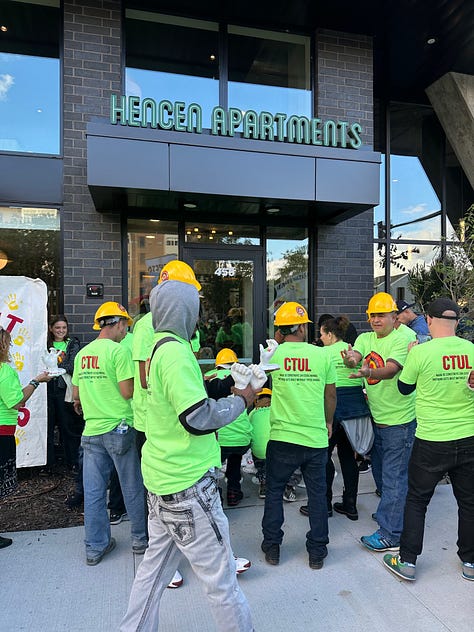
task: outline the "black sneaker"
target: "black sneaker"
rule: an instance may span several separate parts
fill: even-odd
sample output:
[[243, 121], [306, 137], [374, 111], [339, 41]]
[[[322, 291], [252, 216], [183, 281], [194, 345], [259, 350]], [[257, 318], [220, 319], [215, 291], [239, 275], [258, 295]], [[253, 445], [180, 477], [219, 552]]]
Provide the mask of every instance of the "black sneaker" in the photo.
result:
[[242, 491], [236, 490], [228, 490], [227, 493], [227, 505], [231, 507], [236, 506], [240, 503], [244, 496]]
[[[309, 517], [309, 514], [308, 505], [304, 505], [300, 506], [299, 510], [301, 514], [307, 517]], [[333, 512], [331, 507], [329, 505], [328, 508], [328, 517], [332, 517], [333, 516]]]
[[266, 562], [272, 565], [278, 565], [280, 560], [280, 546], [277, 544], [273, 544], [266, 547], [262, 542], [262, 550], [264, 553]]
[[317, 557], [311, 554], [309, 554], [309, 567], [314, 570], [319, 570], [323, 567], [324, 563], [324, 558]]
[[365, 473], [370, 471], [371, 469], [371, 463], [369, 460], [365, 459], [358, 463], [358, 467], [359, 473]]
[[344, 515], [351, 520], [356, 521], [358, 520], [358, 513], [356, 507], [346, 507], [343, 502], [336, 502], [333, 506], [335, 511], [340, 514]]
[[111, 525], [115, 525], [119, 524], [123, 521], [128, 520], [128, 516], [127, 513], [115, 513], [111, 512], [110, 515], [110, 523]]

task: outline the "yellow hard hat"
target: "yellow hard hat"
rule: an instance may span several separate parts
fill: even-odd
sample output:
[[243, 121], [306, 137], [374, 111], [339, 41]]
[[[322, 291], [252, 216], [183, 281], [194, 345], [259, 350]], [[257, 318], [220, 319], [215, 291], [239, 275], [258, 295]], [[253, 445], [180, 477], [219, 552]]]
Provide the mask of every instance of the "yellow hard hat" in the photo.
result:
[[271, 396], [272, 394], [272, 390], [268, 388], [263, 388], [257, 393], [257, 397], [264, 396], [264, 395]]
[[396, 312], [398, 311], [397, 306], [394, 300], [391, 295], [385, 292], [379, 292], [372, 296], [369, 301], [368, 306], [366, 312], [369, 318], [371, 313], [385, 313]]
[[[107, 318], [111, 318], [115, 317], [128, 319], [127, 320], [128, 327], [132, 325], [133, 321], [124, 307], [117, 302], [109, 301], [102, 304], [97, 310], [94, 319], [93, 330], [100, 330], [101, 326], [100, 321]], [[106, 324], [113, 324], [104, 322], [102, 326]]]
[[201, 285], [197, 280], [193, 269], [185, 262], [178, 260], [172, 260], [165, 265], [161, 271], [158, 282], [158, 285], [165, 281], [170, 280], [178, 281], [193, 285], [199, 292], [201, 289]]
[[312, 322], [308, 317], [306, 309], [299, 303], [289, 301], [291, 302], [286, 302], [281, 305], [275, 314], [274, 321], [274, 325], [278, 327], [283, 326], [299, 325], [302, 324]]
[[222, 348], [218, 353], [215, 359], [215, 367], [222, 365], [228, 364], [232, 364], [238, 362], [238, 358], [235, 352], [231, 349], [227, 348]]

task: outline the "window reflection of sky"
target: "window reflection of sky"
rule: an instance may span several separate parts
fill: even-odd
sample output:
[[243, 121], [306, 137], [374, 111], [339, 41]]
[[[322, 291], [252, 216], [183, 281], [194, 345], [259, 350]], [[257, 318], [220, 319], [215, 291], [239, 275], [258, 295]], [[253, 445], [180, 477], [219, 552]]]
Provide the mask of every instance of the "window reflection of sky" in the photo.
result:
[[45, 58], [14, 54], [0, 53], [0, 150], [5, 151], [58, 154], [60, 150], [60, 109], [59, 79], [60, 65], [58, 59]]
[[[393, 238], [398, 238], [420, 240], [438, 240], [440, 236], [441, 221], [440, 216], [422, 219], [440, 211], [441, 204], [421, 164], [420, 160], [416, 157], [391, 155], [391, 233]], [[384, 180], [385, 176], [384, 166], [385, 156], [383, 156], [380, 172], [380, 204], [374, 209], [375, 237], [377, 237], [377, 221], [384, 222], [385, 196]]]
[[[126, 96], [152, 97], [158, 102], [165, 99], [172, 101], [183, 101], [188, 105], [193, 102], [200, 104], [203, 112], [203, 128], [210, 128], [211, 114], [213, 108], [219, 104], [219, 82], [213, 79], [132, 68], [126, 68]], [[242, 83], [235, 83], [229, 82], [229, 106], [239, 108], [244, 112], [250, 109], [260, 112], [267, 111], [273, 114], [280, 113], [285, 113], [289, 116], [293, 114], [311, 117], [311, 91]]]
[[173, 102], [182, 101], [189, 105], [194, 102], [199, 104], [202, 108], [203, 116], [203, 127], [209, 127], [212, 109], [219, 103], [219, 81], [214, 79], [131, 68], [126, 68], [126, 96], [138, 96], [142, 98], [153, 98], [158, 102], [166, 99]]

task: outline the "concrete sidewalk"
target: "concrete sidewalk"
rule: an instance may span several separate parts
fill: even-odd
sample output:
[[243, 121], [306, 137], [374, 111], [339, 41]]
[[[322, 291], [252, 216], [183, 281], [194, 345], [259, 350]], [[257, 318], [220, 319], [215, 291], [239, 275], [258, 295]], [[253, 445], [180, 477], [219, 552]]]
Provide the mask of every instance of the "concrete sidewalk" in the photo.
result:
[[[360, 536], [372, 533], [376, 526], [371, 517], [377, 505], [372, 476], [368, 473], [361, 476], [358, 522], [353, 522], [336, 513], [330, 520], [330, 536], [329, 555], [321, 571], [310, 570], [304, 544], [308, 521], [298, 511], [305, 498], [305, 490], [298, 488], [299, 502], [285, 505], [285, 535], [279, 567], [272, 567], [265, 563], [260, 547], [263, 504], [249, 475], [245, 475], [244, 487], [245, 499], [238, 507], [227, 510], [235, 553], [252, 559], [252, 569], [240, 576], [239, 581], [250, 603], [256, 632], [284, 632], [296, 630], [340, 632], [464, 632], [472, 629], [474, 618], [474, 582], [463, 580], [456, 551], [457, 527], [457, 510], [450, 485], [439, 485], [427, 513], [424, 553], [418, 561], [416, 582], [410, 583], [395, 578], [382, 565], [383, 554], [371, 553], [359, 544]], [[136, 566], [142, 558], [131, 553], [129, 523], [125, 522], [111, 528], [118, 547], [96, 567], [86, 567], [82, 527], [8, 534], [14, 539], [13, 545], [0, 552], [1, 601], [0, 630], [4, 632], [116, 632], [126, 608]], [[160, 629], [164, 632], [214, 632], [215, 628], [203, 593], [187, 563], [179, 565], [185, 581], [181, 589], [164, 591]], [[341, 492], [341, 476], [335, 480], [336, 494]]]

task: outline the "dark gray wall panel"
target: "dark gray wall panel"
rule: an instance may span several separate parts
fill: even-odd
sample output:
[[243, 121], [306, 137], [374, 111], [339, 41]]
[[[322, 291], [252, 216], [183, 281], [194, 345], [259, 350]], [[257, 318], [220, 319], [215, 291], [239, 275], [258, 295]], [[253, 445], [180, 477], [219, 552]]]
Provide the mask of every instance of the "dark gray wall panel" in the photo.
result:
[[104, 137], [88, 136], [87, 141], [88, 168], [87, 179], [89, 186], [118, 186], [126, 188], [133, 188], [157, 190], [169, 190], [169, 174], [168, 145], [161, 143]]
[[318, 158], [316, 169], [316, 201], [327, 201], [339, 203], [347, 203], [371, 205], [375, 206], [379, 204], [379, 173], [380, 165], [376, 163], [322, 159]]
[[63, 162], [61, 158], [53, 158], [37, 156], [9, 155], [0, 155], [0, 203], [5, 204], [9, 203], [50, 205], [55, 206], [61, 205], [63, 201]]
[[263, 197], [300, 200], [314, 200], [314, 159], [305, 157], [224, 150], [199, 147], [170, 145], [170, 190], [191, 192], [250, 197]]

